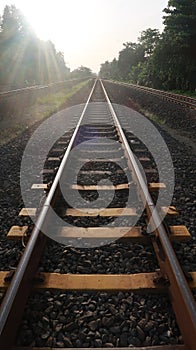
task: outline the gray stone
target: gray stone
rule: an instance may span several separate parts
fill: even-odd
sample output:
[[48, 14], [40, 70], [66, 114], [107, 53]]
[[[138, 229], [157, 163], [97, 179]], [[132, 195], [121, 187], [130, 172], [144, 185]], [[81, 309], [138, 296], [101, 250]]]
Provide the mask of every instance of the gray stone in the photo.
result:
[[94, 320], [88, 323], [88, 328], [89, 326], [90, 330], [94, 331], [98, 329], [98, 320]]

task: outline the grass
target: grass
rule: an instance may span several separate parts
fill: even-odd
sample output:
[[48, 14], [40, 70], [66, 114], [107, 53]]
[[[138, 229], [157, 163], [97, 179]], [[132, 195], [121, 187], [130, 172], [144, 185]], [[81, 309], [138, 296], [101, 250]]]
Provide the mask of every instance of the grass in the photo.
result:
[[176, 94], [184, 95], [190, 97], [196, 97], [196, 91], [191, 92], [189, 91], [174, 90], [171, 90], [173, 91], [169, 91]]
[[61, 91], [55, 94], [49, 94], [43, 97], [41, 97], [37, 98], [36, 103], [38, 105], [44, 105], [53, 106], [51, 107], [55, 109], [54, 110], [60, 107], [65, 101], [71, 97], [83, 87], [87, 84], [89, 80], [80, 83], [70, 88], [66, 88], [66, 87]]
[[79, 91], [80, 89], [88, 84], [89, 80], [87, 80], [68, 88], [66, 86], [62, 91], [55, 93], [51, 93], [42, 97], [37, 98], [35, 104], [29, 107], [25, 111], [22, 116], [16, 116], [10, 120], [8, 119], [6, 127], [2, 130], [0, 130], [0, 146], [5, 144], [19, 135], [26, 129], [34, 124], [39, 121], [48, 117], [59, 110], [62, 109], [66, 101]]
[[156, 115], [149, 112], [146, 109], [142, 109], [139, 111], [151, 120], [155, 122], [160, 125], [165, 125], [166, 123], [167, 122], [163, 119], [162, 119]]
[[3, 130], [0, 130], [0, 146], [4, 145], [5, 144], [16, 137], [23, 132], [26, 128], [24, 125], [20, 124], [16, 124], [12, 127], [9, 127]]

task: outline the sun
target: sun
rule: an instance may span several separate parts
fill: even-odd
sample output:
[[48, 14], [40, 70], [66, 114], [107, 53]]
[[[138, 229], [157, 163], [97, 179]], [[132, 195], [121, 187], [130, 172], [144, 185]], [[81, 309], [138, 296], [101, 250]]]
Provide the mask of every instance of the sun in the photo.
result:
[[86, 47], [86, 43], [93, 39], [93, 34], [92, 27], [94, 20], [94, 9], [91, 1], [87, 0], [83, 2], [74, 0], [70, 1], [57, 1], [53, 2], [39, 1], [39, 6], [36, 1], [32, 2], [25, 7], [25, 15], [33, 28], [36, 34], [40, 39], [53, 41], [60, 50], [61, 47], [74, 52]]

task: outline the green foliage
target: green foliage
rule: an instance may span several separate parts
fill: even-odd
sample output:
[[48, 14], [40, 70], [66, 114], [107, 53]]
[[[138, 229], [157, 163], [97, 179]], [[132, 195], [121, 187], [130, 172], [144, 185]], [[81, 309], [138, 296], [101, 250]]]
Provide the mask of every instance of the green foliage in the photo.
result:
[[131, 42], [123, 43], [124, 48], [119, 53], [118, 60], [114, 59], [111, 63], [107, 61], [103, 64], [101, 66], [100, 72], [100, 76], [107, 78], [117, 79], [127, 81], [131, 80], [133, 82], [138, 82], [139, 75], [141, 74], [143, 67], [146, 63], [147, 57], [151, 55], [153, 51], [159, 36], [159, 32], [156, 30], [148, 29], [147, 31], [143, 31], [140, 38], [138, 38], [139, 43], [133, 43]]
[[62, 52], [57, 52], [53, 43], [50, 41], [45, 42], [38, 39], [21, 12], [13, 5], [5, 7], [0, 26], [0, 85], [17, 86], [22, 86], [36, 84], [45, 84], [65, 79], [68, 77], [69, 71], [65, 64], [63, 54]]
[[138, 39], [138, 40], [144, 51], [145, 55], [146, 56], [150, 56], [152, 55], [154, 50], [156, 46], [159, 41], [160, 37], [160, 34], [158, 30], [157, 29], [153, 29], [149, 28], [146, 30], [141, 32], [141, 36]]
[[77, 79], [89, 77], [95, 76], [94, 75], [91, 70], [92, 69], [87, 68], [87, 67], [82, 66], [74, 70], [70, 73], [70, 78], [73, 79]]
[[101, 64], [100, 75], [100, 76], [105, 78], [106, 79], [120, 79], [120, 74], [118, 66], [118, 61], [114, 58], [112, 62], [111, 63], [107, 61], [105, 63]]
[[88, 84], [89, 80], [86, 80], [84, 81], [72, 86], [73, 87], [66, 87], [65, 85], [65, 88], [57, 93], [50, 93], [42, 97], [38, 97], [36, 101], [36, 104], [39, 105], [47, 105], [48, 107], [51, 105], [53, 109], [54, 112], [55, 110], [55, 108], [59, 108], [67, 99], [71, 97], [79, 91], [80, 89]]
[[144, 57], [144, 53], [145, 53], [143, 48], [142, 45], [133, 43], [132, 42], [128, 42], [123, 44], [125, 48], [121, 51], [119, 53], [119, 57], [118, 64], [120, 75], [124, 80], [128, 80], [128, 77], [130, 70], [140, 62], [143, 62], [145, 58]]
[[119, 57], [115, 64], [115, 72], [112, 62], [106, 62], [101, 65], [100, 74], [103, 77], [127, 81], [160, 89], [187, 91], [194, 91], [196, 88], [196, 0], [169, 0], [167, 8], [165, 10], [164, 22], [165, 28], [161, 35], [157, 29], [149, 29], [142, 31], [141, 35], [138, 39], [138, 43], [133, 43], [129, 42], [124, 45], [124, 49], [119, 52]]
[[191, 97], [196, 98], [196, 90], [194, 91], [186, 91], [176, 90], [172, 90], [173, 93], [187, 96]]
[[[166, 14], [164, 18], [165, 29], [163, 34], [162, 45], [167, 46], [168, 57], [168, 61], [165, 65], [165, 74], [171, 89], [190, 90], [194, 90], [196, 87], [196, 0], [191, 0], [187, 1], [183, 0], [169, 0], [167, 8], [163, 10]], [[168, 74], [166, 73], [167, 69], [169, 70]], [[170, 68], [173, 64], [173, 69]]]
[[72, 97], [81, 89], [89, 83], [89, 80], [86, 80], [77, 84], [71, 87], [65, 86], [65, 88], [61, 91], [37, 98], [35, 103], [31, 106], [27, 107], [23, 115], [17, 111], [17, 107], [15, 110], [14, 118], [11, 119], [11, 122], [8, 118], [6, 127], [0, 130], [0, 146], [7, 143], [18, 135], [22, 133], [25, 129], [29, 127], [38, 121], [48, 117], [59, 110], [63, 108], [67, 100]]

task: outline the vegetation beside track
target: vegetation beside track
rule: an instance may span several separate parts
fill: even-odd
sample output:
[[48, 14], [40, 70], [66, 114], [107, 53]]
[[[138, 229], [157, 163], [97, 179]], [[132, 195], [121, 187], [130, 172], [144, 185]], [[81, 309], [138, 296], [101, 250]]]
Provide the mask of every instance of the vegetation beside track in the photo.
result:
[[171, 93], [183, 95], [190, 97], [196, 98], [196, 91], [191, 91], [193, 92], [189, 91], [184, 91], [178, 90], [174, 90], [170, 92], [173, 92]]
[[169, 0], [167, 7], [163, 10], [164, 14], [163, 19], [164, 29], [161, 34], [158, 29], [153, 29], [149, 28], [141, 32], [141, 34], [138, 38], [137, 42], [129, 42], [123, 43], [124, 48], [119, 53], [118, 59], [114, 58], [111, 62], [107, 61], [101, 65], [100, 76], [106, 79], [112, 79], [150, 87], [157, 89], [168, 91], [178, 90], [182, 95], [182, 92], [192, 92], [195, 97], [196, 81], [196, 52], [195, 48], [196, 36], [196, 4], [195, 0], [183, 1], [185, 0]]
[[89, 81], [90, 80], [86, 80], [75, 85], [71, 87], [66, 87], [62, 90], [58, 92], [54, 93], [50, 93], [44, 96], [37, 98], [35, 102], [31, 107], [27, 107], [22, 115], [16, 115], [11, 118], [12, 119], [8, 118], [0, 122], [0, 146], [8, 142], [20, 134], [25, 130], [37, 122], [42, 120], [48, 117], [54, 113], [66, 107], [66, 103], [76, 94], [83, 88], [88, 85]]
[[35, 104], [34, 108], [37, 106], [45, 106], [46, 110], [44, 114], [41, 119], [46, 116], [48, 116], [52, 113], [58, 111], [65, 102], [66, 101], [75, 94], [84, 86], [90, 81], [88, 80], [87, 80], [75, 85], [70, 88], [66, 88], [59, 92], [54, 94], [50, 93], [43, 97], [38, 97]]
[[183, 108], [183, 106], [174, 103], [166, 100], [162, 100], [159, 96], [148, 94], [141, 90], [134, 89], [134, 87], [126, 85], [120, 85], [117, 83], [108, 80], [105, 84], [106, 88], [107, 86], [109, 96], [112, 101], [113, 102], [124, 105], [130, 108], [135, 110], [144, 115], [152, 121], [161, 126], [161, 128], [165, 130], [173, 137], [177, 140], [181, 142], [191, 148], [194, 153], [196, 152], [195, 133], [195, 111]]
[[157, 124], [171, 136], [177, 140], [178, 141], [190, 148], [191, 148], [193, 154], [196, 155], [196, 144], [194, 140], [194, 135], [191, 135], [190, 132], [188, 132], [184, 130], [176, 130], [168, 125], [167, 121], [166, 120], [159, 117], [158, 114], [154, 114], [145, 109], [141, 109], [140, 112], [145, 116], [148, 118], [157, 125]]

